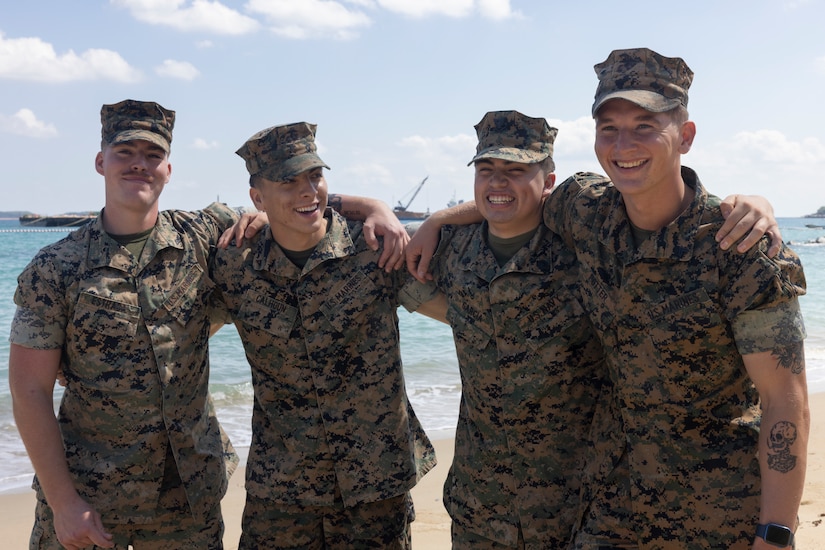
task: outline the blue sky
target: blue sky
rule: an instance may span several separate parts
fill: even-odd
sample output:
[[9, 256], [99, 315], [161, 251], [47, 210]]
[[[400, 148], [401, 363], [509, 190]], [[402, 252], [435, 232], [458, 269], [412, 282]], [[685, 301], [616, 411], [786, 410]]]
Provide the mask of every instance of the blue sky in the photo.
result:
[[601, 171], [592, 151], [593, 124], [590, 108], [597, 81], [592, 67], [616, 48], [647, 46], [665, 55], [683, 57], [696, 74], [688, 105], [699, 135], [683, 163], [696, 169], [706, 187], [715, 194], [758, 193], [771, 199], [778, 216], [801, 216], [825, 206], [825, 41], [822, 37], [825, 8], [821, 0], [718, 0], [675, 3], [658, 1], [396, 0], [94, 0], [78, 2], [29, 0], [0, 6], [0, 148], [2, 155], [0, 210], [28, 210], [44, 214], [97, 209], [103, 205], [103, 181], [92, 165], [100, 140], [99, 106], [128, 98], [155, 101], [178, 112], [172, 154], [173, 176], [160, 201], [163, 208], [199, 209], [217, 198], [232, 205], [250, 205], [246, 170], [234, 151], [256, 131], [277, 124], [305, 121], [318, 124], [319, 152], [331, 169], [327, 176], [331, 191], [372, 196], [392, 204], [404, 200], [423, 177], [430, 177], [410, 209], [442, 209], [451, 198], [472, 199], [472, 169], [466, 166], [475, 148], [474, 125], [490, 110], [516, 109], [530, 116], [545, 117], [560, 130], [554, 150], [559, 181], [579, 170]]

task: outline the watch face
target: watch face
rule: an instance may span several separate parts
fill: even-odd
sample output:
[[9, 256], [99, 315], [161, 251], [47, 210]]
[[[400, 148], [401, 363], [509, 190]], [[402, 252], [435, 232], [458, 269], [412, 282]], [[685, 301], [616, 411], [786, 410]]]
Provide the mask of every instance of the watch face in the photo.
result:
[[790, 545], [791, 535], [791, 530], [783, 526], [772, 524], [768, 524], [764, 539], [768, 542], [785, 546]]

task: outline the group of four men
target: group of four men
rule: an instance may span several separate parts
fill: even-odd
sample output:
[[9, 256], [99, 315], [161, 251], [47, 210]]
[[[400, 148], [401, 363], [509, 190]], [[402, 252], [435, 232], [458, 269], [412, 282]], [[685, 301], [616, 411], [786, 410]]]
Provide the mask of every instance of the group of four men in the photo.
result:
[[[238, 220], [234, 211], [216, 203], [201, 212], [158, 211], [158, 197], [171, 172], [168, 157], [175, 114], [153, 103], [127, 101], [102, 108], [103, 144], [95, 165], [106, 181], [106, 205], [97, 222], [42, 250], [19, 278], [9, 372], [17, 423], [35, 468], [38, 503], [31, 548], [220, 548], [223, 528], [219, 505], [236, 458], [215, 417], [208, 393], [208, 335], [225, 321], [236, 323], [253, 372], [254, 402], [241, 548], [409, 548], [413, 509], [408, 490], [435, 464], [434, 453], [405, 395], [395, 310], [400, 304], [452, 325], [463, 385], [453, 462], [443, 491], [455, 548], [737, 548], [791, 546], [804, 481], [808, 420], [802, 340], [805, 334], [796, 298], [805, 291], [801, 262], [775, 235], [773, 247], [759, 237], [774, 224], [741, 199], [726, 222], [730, 205], [707, 194], [693, 171], [680, 165], [696, 134], [686, 110], [692, 73], [684, 62], [643, 48], [615, 51], [595, 69], [600, 79], [593, 106], [597, 157], [609, 178], [579, 172], [554, 189], [553, 148], [557, 130], [515, 111], [488, 112], [476, 127], [475, 202], [433, 215], [418, 229], [406, 252], [412, 276], [390, 269], [397, 261], [376, 248], [372, 227], [406, 242], [377, 203], [350, 197], [330, 199], [314, 140], [316, 126], [298, 122], [255, 133], [238, 151], [250, 175], [250, 197], [269, 225], [235, 246], [215, 250], [220, 234]], [[61, 367], [67, 383], [57, 420], [51, 408], [54, 380]], [[325, 207], [343, 201], [357, 217], [376, 211], [367, 223], [349, 221]], [[736, 253], [726, 248], [754, 226]]]

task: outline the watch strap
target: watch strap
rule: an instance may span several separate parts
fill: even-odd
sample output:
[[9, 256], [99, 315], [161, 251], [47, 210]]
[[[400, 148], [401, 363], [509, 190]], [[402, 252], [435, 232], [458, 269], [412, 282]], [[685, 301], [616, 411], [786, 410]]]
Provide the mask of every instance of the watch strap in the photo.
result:
[[757, 524], [756, 536], [763, 539], [770, 544], [779, 547], [793, 546], [794, 535], [793, 531], [789, 528], [783, 525], [772, 523], [766, 524]]

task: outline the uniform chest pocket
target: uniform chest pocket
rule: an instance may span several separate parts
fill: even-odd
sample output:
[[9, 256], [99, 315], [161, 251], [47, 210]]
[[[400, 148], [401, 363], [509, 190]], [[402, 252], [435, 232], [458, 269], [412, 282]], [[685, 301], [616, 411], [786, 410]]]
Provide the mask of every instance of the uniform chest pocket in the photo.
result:
[[470, 312], [465, 313], [461, 312], [451, 304], [448, 308], [446, 317], [449, 324], [452, 327], [454, 336], [456, 340], [457, 349], [461, 349], [463, 344], [474, 350], [483, 350], [488, 346], [492, 338], [492, 333], [482, 323], [479, 317], [473, 316]]
[[254, 290], [250, 290], [245, 293], [243, 302], [238, 313], [236, 320], [257, 329], [261, 330], [284, 340], [288, 339], [298, 316], [298, 310], [294, 307], [277, 300], [270, 296]]
[[[731, 366], [738, 362], [734, 359], [736, 349], [731, 327], [723, 318], [717, 305], [709, 299], [707, 293], [702, 289], [649, 308], [650, 322], [646, 331], [652, 343], [651, 360], [663, 365], [680, 365], [679, 369], [666, 369], [668, 380], [676, 380], [679, 384], [672, 384], [673, 392], [670, 401], [692, 401], [691, 392], [701, 396], [707, 392], [716, 394], [719, 382], [728, 379]], [[708, 361], [708, 354], [719, 355], [718, 359]], [[682, 393], [689, 388], [691, 393]]]
[[730, 339], [724, 335], [730, 331], [723, 321], [716, 304], [712, 302], [704, 288], [674, 298], [660, 304], [652, 304], [639, 314], [646, 316], [649, 321], [649, 336], [659, 349], [675, 346], [685, 351], [689, 349], [700, 349], [704, 343], [718, 347], [722, 341]]
[[568, 347], [582, 340], [589, 339], [592, 335], [588, 328], [584, 309], [578, 300], [569, 295], [560, 296], [556, 295], [535, 304], [531, 304], [531, 309], [520, 318], [518, 323], [523, 335], [525, 344], [531, 351], [535, 352], [546, 345], [554, 343]]
[[203, 268], [198, 264], [193, 264], [185, 268], [185, 273], [182, 279], [177, 281], [163, 305], [164, 309], [184, 327], [192, 317], [205, 303], [209, 294], [213, 290], [215, 285], [209, 278], [204, 276]]
[[383, 290], [378, 288], [375, 282], [364, 273], [359, 271], [340, 283], [331, 288], [326, 298], [320, 308], [325, 318], [337, 332], [344, 334], [355, 327], [363, 326], [363, 316], [366, 311], [371, 311], [374, 302], [382, 296]]
[[74, 313], [72, 324], [74, 329], [85, 342], [96, 342], [101, 345], [106, 337], [126, 338], [131, 339], [135, 336], [141, 317], [141, 310], [139, 306], [120, 302], [85, 292], [80, 294]]

